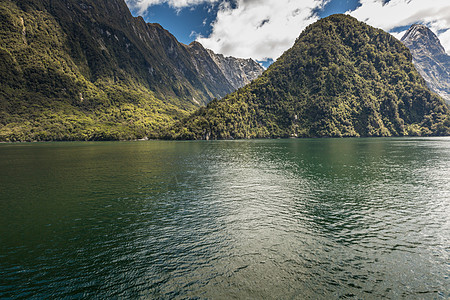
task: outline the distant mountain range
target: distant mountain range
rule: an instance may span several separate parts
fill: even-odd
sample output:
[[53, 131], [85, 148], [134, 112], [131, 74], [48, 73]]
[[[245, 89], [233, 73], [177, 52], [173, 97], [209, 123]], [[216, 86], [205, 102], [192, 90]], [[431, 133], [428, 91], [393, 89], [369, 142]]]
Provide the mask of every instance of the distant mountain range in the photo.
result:
[[173, 139], [214, 139], [296, 137], [395, 136], [416, 135], [450, 135], [449, 111], [442, 98], [431, 92], [422, 78], [413, 65], [411, 53], [402, 43], [386, 32], [369, 26], [347, 15], [334, 15], [320, 20], [306, 28], [299, 37], [292, 48], [287, 51], [257, 79], [248, 85], [220, 100], [213, 101], [165, 133], [165, 137]]
[[410, 50], [413, 56], [413, 61], [419, 72], [426, 81], [428, 85], [432, 90], [440, 95], [450, 106], [450, 56], [445, 51], [438, 38], [430, 29], [423, 25], [415, 24], [406, 33], [401, 40]]
[[[254, 60], [229, 57], [214, 53], [196, 42], [186, 45], [180, 43], [158, 24], [148, 24], [141, 17], [133, 18], [124, 0], [23, 0], [0, 2], [0, 141], [81, 140], [124, 140], [146, 138], [205, 139], [281, 137], [444, 135], [449, 133], [448, 109], [441, 98], [431, 92], [412, 64], [412, 56], [406, 47], [390, 35], [344, 15], [335, 15], [321, 20], [305, 29], [292, 48], [287, 51], [266, 71]], [[443, 55], [441, 50], [419, 46], [436, 56]], [[433, 65], [438, 75], [445, 73]]]
[[62, 1], [46, 0], [0, 1], [0, 81], [0, 140], [76, 140], [131, 139], [157, 135], [161, 128], [184, 116], [215, 98], [220, 98], [258, 77], [265, 69], [251, 59], [239, 59], [216, 54], [195, 42], [189, 45], [180, 44], [176, 38], [158, 24], [148, 24], [140, 17], [134, 18], [123, 0], [66, 0]]

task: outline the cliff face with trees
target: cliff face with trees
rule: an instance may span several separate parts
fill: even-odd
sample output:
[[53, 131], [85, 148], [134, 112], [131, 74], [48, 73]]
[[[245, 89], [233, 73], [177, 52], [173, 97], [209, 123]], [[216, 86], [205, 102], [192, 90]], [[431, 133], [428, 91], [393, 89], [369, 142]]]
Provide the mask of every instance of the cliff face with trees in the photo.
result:
[[[249, 59], [247, 67], [252, 71], [245, 73], [241, 69], [224, 73], [224, 64], [217, 64], [208, 51], [199, 44], [183, 45], [159, 25], [145, 23], [143, 19], [133, 17], [123, 0], [22, 0], [22, 1], [0, 1], [0, 81], [0, 141], [33, 140], [83, 140], [128, 139], [157, 136], [162, 128], [215, 98], [222, 97], [247, 83], [262, 73], [263, 67]], [[230, 62], [242, 60], [230, 58]]]
[[307, 27], [296, 41], [293, 47], [284, 53], [263, 75], [246, 86], [220, 100], [215, 100], [165, 133], [164, 138], [181, 139], [218, 139], [241, 138], [291, 137], [395, 136], [414, 135], [449, 135], [449, 124], [448, 109], [441, 98], [429, 90], [424, 81], [413, 66], [411, 53], [403, 44], [384, 31], [376, 29], [345, 15], [334, 15], [323, 19]]

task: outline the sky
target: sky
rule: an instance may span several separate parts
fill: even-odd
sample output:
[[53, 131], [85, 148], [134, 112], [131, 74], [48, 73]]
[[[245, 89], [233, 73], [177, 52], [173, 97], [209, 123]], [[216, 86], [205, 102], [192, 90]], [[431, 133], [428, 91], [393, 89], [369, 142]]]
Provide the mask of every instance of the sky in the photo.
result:
[[242, 58], [252, 58], [267, 66], [293, 45], [296, 39], [305, 27], [324, 17], [337, 13], [344, 13], [354, 16], [359, 20], [389, 32], [400, 39], [410, 26], [417, 23], [426, 25], [438, 36], [446, 50], [450, 55], [450, 0], [125, 0], [134, 16], [142, 15], [148, 23], [159, 23], [170, 32], [181, 42], [187, 44], [195, 40], [217, 53]]

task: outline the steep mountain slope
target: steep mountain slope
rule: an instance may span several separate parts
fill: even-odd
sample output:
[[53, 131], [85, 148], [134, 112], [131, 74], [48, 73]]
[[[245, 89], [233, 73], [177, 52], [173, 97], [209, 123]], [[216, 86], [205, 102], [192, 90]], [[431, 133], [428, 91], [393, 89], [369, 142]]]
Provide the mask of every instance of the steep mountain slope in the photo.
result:
[[409, 50], [400, 42], [382, 30], [376, 29], [345, 15], [334, 15], [323, 19], [307, 27], [296, 41], [293, 47], [287, 51], [261, 76], [250, 84], [220, 100], [213, 101], [205, 108], [201, 109], [166, 133], [165, 138], [198, 139], [248, 138], [265, 137], [288, 137], [292, 136], [311, 137], [433, 135], [448, 134], [448, 109], [442, 99], [428, 89], [424, 81], [414, 68]]
[[221, 54], [217, 54], [207, 48], [207, 51], [212, 60], [217, 64], [219, 68], [225, 76], [235, 89], [237, 89], [244, 86], [261, 75], [262, 73], [260, 68], [262, 68], [258, 63], [251, 59], [242, 59], [231, 57], [226, 57]]
[[[224, 76], [227, 82], [233, 87], [232, 91], [244, 86], [261, 75], [264, 70], [262, 66], [252, 59], [243, 59], [231, 57], [225, 57], [221, 54], [217, 54], [209, 49], [205, 49], [199, 42], [192, 42], [188, 47], [188, 49], [192, 55], [192, 60], [203, 80], [209, 81], [207, 80], [213, 81], [220, 76]], [[214, 75], [216, 71], [221, 75]]]
[[411, 27], [402, 38], [401, 40], [410, 50], [413, 56], [413, 62], [419, 72], [432, 90], [440, 95], [450, 106], [450, 57], [445, 51], [436, 35], [426, 26], [416, 24]]
[[[133, 18], [123, 0], [22, 0], [22, 1], [0, 1], [0, 80], [0, 140], [35, 140], [126, 139], [153, 136], [163, 127], [214, 98], [221, 97], [235, 90], [236, 82], [229, 77], [201, 45], [183, 45], [158, 24], [146, 24], [142, 18]], [[249, 77], [243, 78], [240, 69], [230, 75], [236, 77], [242, 87], [256, 73], [262, 73], [263, 68], [253, 61]]]

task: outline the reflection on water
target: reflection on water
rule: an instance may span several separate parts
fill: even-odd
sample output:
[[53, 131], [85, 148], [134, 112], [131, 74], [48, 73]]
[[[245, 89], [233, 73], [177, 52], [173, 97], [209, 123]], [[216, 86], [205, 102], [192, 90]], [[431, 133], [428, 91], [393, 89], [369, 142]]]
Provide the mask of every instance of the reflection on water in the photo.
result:
[[321, 139], [191, 142], [64, 143], [0, 145], [0, 277], [0, 297], [89, 297], [214, 298], [382, 298], [450, 298], [450, 138], [431, 139]]

